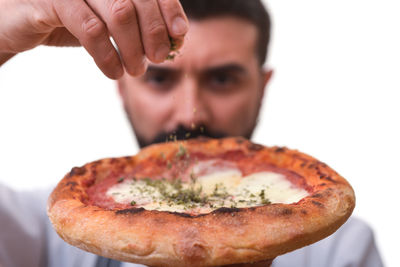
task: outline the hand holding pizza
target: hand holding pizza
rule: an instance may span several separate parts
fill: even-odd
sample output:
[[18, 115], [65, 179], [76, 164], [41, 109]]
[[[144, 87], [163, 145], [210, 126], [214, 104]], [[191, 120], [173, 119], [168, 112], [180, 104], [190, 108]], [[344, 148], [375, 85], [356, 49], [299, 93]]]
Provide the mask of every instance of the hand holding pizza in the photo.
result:
[[[139, 75], [145, 72], [146, 66], [146, 57], [157, 64], [164, 61], [170, 52], [171, 46], [170, 37], [177, 41], [177, 45], [182, 44], [183, 38], [188, 29], [188, 21], [178, 0], [106, 0], [102, 1], [90, 0], [26, 0], [0, 0], [0, 62], [14, 54], [28, 50], [40, 45], [63, 46], [77, 46], [82, 45], [88, 52], [105, 75], [113, 79], [119, 78], [123, 73], [123, 66], [130, 75]], [[111, 36], [117, 45], [120, 56], [110, 41]]]

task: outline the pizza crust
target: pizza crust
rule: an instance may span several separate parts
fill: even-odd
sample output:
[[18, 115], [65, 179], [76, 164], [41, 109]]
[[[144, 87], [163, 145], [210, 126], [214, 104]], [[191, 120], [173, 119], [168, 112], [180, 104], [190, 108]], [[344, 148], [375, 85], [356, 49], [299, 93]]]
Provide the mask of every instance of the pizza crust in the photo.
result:
[[[90, 252], [118, 260], [139, 263], [151, 266], [215, 266], [264, 261], [318, 241], [332, 234], [346, 221], [353, 211], [355, 203], [354, 192], [348, 182], [325, 164], [309, 156], [297, 151], [279, 147], [269, 148], [254, 144], [242, 138], [210, 139], [201, 139], [173, 143], [157, 144], [144, 149], [137, 155], [132, 157], [105, 159], [74, 168], [62, 179], [50, 196], [48, 202], [48, 215], [56, 231], [66, 242]], [[277, 166], [297, 173], [305, 178], [310, 195], [293, 204], [275, 204], [246, 208], [221, 208], [210, 213], [193, 216], [189, 214], [160, 211], [150, 211], [139, 208], [116, 210], [110, 210], [87, 204], [87, 187], [104, 179], [112, 172], [128, 173], [139, 163], [157, 155], [162, 151], [168, 157], [175, 154], [179, 146], [183, 146], [191, 152], [200, 152], [208, 154], [216, 154], [229, 150], [240, 150], [267, 161]]]

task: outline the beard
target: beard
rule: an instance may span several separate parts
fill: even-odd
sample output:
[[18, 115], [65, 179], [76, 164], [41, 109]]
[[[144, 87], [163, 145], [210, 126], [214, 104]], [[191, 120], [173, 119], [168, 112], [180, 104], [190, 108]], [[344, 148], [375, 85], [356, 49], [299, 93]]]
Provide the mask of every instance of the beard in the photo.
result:
[[[212, 132], [208, 130], [205, 126], [196, 127], [195, 129], [189, 129], [181, 125], [179, 125], [175, 130], [167, 132], [160, 132], [156, 137], [149, 141], [147, 141], [136, 133], [136, 131], [134, 131], [136, 138], [140, 148], [143, 148], [152, 144], [182, 140], [187, 140], [200, 137], [205, 137], [218, 139], [221, 138], [232, 136], [226, 133], [218, 132]], [[246, 137], [244, 138], [250, 139], [252, 135], [254, 128], [248, 133], [241, 136]]]
[[136, 138], [141, 149], [142, 148], [152, 144], [166, 142], [181, 140], [186, 140], [200, 137], [217, 138], [223, 138], [229, 136], [228, 134], [220, 132], [213, 132], [209, 131], [207, 127], [203, 126], [200, 126], [193, 129], [189, 129], [181, 125], [180, 124], [177, 128], [172, 131], [166, 132], [161, 132], [154, 138], [150, 141], [146, 141], [135, 132]]
[[[135, 129], [135, 125], [129, 115], [129, 113], [125, 107], [125, 113], [127, 116], [134, 133], [140, 149], [150, 145], [158, 143], [168, 142], [182, 140], [187, 140], [196, 138], [201, 137], [205, 137], [217, 139], [226, 137], [239, 136], [237, 135], [233, 135], [226, 132], [211, 131], [209, 128], [204, 125], [201, 125], [191, 129], [186, 127], [182, 125], [178, 125], [174, 130], [166, 132], [167, 131], [160, 132], [156, 137], [149, 141], [147, 141], [144, 137], [139, 135]], [[258, 119], [254, 121], [253, 127], [245, 133], [241, 135], [239, 135], [247, 139], [250, 139], [252, 135], [257, 124]]]

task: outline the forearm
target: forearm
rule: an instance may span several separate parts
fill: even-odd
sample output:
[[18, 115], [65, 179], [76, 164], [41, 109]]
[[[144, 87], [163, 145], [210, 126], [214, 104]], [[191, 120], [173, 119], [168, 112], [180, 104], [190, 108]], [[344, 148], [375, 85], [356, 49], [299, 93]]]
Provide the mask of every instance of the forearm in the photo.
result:
[[0, 52], [0, 66], [1, 66], [16, 54], [13, 53], [10, 53]]

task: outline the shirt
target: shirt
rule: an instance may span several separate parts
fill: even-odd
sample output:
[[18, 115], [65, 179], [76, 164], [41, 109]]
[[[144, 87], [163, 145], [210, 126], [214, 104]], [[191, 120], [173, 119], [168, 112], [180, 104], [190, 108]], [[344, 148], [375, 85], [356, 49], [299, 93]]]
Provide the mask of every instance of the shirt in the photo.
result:
[[[0, 266], [9, 267], [29, 266], [34, 267], [81, 267], [96, 267], [99, 261], [98, 256], [73, 247], [62, 240], [53, 229], [46, 213], [46, 202], [50, 191], [46, 190], [31, 192], [18, 192], [0, 184]], [[288, 266], [311, 267], [381, 267], [383, 264], [376, 246], [371, 228], [364, 222], [356, 218], [350, 218], [340, 229], [327, 238], [313, 244], [278, 257], [274, 261], [271, 267], [284, 267]], [[119, 267], [138, 267], [143, 265], [128, 263], [121, 263]]]

